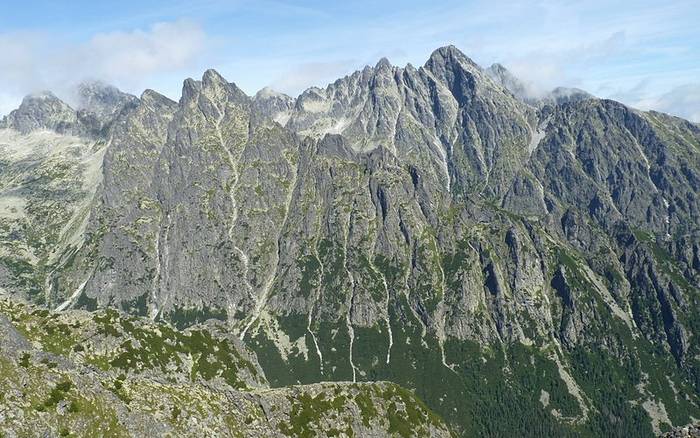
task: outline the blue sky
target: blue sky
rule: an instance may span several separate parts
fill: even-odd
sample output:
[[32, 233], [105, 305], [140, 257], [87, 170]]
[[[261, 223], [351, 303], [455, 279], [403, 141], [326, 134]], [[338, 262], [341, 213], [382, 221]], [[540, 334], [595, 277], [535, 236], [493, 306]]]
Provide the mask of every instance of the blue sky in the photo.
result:
[[320, 86], [386, 56], [396, 65], [422, 65], [434, 48], [452, 43], [484, 67], [500, 61], [538, 93], [560, 85], [582, 88], [600, 97], [613, 98], [643, 109], [657, 109], [700, 121], [700, 9], [695, 1], [506, 1], [490, 0], [468, 1], [282, 1], [206, 0], [197, 2], [129, 0], [116, 2], [74, 1], [5, 1], [0, 20], [0, 115], [16, 107], [24, 94], [49, 88], [70, 101], [70, 89], [81, 79], [102, 79], [135, 94], [151, 87], [177, 100], [185, 77], [198, 77], [210, 66], [251, 94], [266, 85], [293, 95], [311, 85]]

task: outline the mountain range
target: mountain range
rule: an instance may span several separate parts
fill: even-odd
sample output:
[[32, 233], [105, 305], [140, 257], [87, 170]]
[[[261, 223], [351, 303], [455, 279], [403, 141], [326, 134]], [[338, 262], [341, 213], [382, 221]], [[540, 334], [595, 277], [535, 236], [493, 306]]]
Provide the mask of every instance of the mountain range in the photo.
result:
[[[0, 347], [12, 353], [16, 370], [24, 354], [40, 358], [42, 349], [62, 356], [61, 365], [41, 372], [83, 376], [96, 388], [119, 377], [130, 388], [170, 380], [193, 388], [200, 402], [181, 401], [177, 417], [207, 400], [265, 400], [282, 395], [307, 401], [326, 391], [344, 395], [334, 418], [286, 404], [280, 418], [265, 414], [257, 435], [399, 436], [652, 436], [698, 420], [700, 408], [700, 126], [658, 112], [644, 112], [573, 89], [559, 88], [537, 97], [502, 65], [482, 68], [453, 46], [437, 49], [422, 67], [396, 67], [385, 59], [321, 88], [313, 87], [293, 98], [266, 88], [251, 97], [211, 69], [199, 80], [185, 79], [179, 103], [148, 89], [138, 98], [101, 83], [82, 84], [77, 110], [49, 92], [26, 97], [0, 124], [0, 287], [8, 308], [51, 309], [22, 312], [66, 324], [113, 315], [105, 332], [130, 320], [144, 332], [191, 338], [193, 331], [214, 331], [244, 353], [266, 391], [238, 388], [223, 379], [214, 390], [197, 373], [192, 348], [184, 341], [137, 342], [142, 363], [171, 350], [185, 371], [164, 364], [146, 371], [137, 362], [80, 371], [99, 362], [103, 342], [92, 341], [93, 355], [24, 340]], [[187, 434], [188, 430], [168, 427], [161, 412], [148, 420], [121, 398], [123, 433], [139, 435], [154, 417], [171, 433]], [[38, 336], [5, 310], [4, 331], [18, 338]], [[379, 421], [399, 411], [418, 422], [408, 431]], [[376, 394], [370, 419], [357, 414], [364, 390]], [[126, 352], [138, 337], [131, 329], [110, 333]], [[66, 416], [58, 410], [54, 421], [41, 411], [37, 420], [58, 434]], [[220, 419], [206, 426], [251, 435], [247, 426]], [[72, 329], [81, 340], [87, 323]], [[218, 402], [201, 409], [226, 409]], [[254, 409], [232, 402], [245, 414]], [[213, 367], [236, 362], [226, 357]]]

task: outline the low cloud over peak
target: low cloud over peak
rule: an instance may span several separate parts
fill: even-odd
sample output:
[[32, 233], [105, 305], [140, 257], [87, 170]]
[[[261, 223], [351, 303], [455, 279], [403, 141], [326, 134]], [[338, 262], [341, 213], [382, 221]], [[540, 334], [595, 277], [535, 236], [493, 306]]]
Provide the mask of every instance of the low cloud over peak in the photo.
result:
[[0, 114], [5, 114], [18, 105], [23, 95], [49, 89], [70, 100], [77, 84], [88, 79], [97, 79], [111, 83], [133, 92], [137, 92], [156, 80], [156, 76], [183, 72], [197, 61], [207, 46], [207, 36], [200, 25], [185, 19], [171, 22], [160, 22], [143, 29], [97, 33], [86, 41], [77, 43], [65, 42], [53, 35], [37, 32], [20, 32], [0, 34], [0, 80], [3, 90], [0, 94]]

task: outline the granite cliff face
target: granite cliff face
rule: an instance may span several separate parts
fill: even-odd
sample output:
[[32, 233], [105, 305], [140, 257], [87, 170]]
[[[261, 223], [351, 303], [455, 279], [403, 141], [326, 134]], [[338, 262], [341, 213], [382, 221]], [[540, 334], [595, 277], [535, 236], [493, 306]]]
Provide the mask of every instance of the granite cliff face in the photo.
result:
[[[138, 100], [115, 92], [91, 93], [91, 103], [78, 112], [53, 99], [25, 104], [5, 119], [0, 144], [9, 152], [2, 168], [2, 289], [60, 310], [116, 308], [183, 328], [216, 318], [255, 353], [271, 386], [328, 381], [391, 381], [412, 389], [459, 434], [498, 435], [504, 434], [645, 436], [700, 418], [698, 316], [700, 269], [700, 128], [686, 121], [654, 112], [645, 113], [574, 90], [559, 89], [534, 102], [518, 92], [516, 79], [501, 66], [484, 70], [453, 46], [437, 49], [423, 67], [397, 68], [384, 59], [325, 87], [309, 89], [295, 99], [266, 89], [252, 98], [210, 69], [200, 81], [186, 80], [179, 103], [147, 90]], [[92, 114], [93, 124], [81, 123], [80, 112]], [[31, 177], [44, 168], [48, 175], [38, 181]]]

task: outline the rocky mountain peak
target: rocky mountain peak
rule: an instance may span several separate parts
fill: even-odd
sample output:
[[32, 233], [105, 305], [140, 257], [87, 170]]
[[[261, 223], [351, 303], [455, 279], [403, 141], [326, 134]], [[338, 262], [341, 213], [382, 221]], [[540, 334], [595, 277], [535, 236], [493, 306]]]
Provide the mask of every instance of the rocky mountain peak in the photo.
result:
[[510, 75], [510, 71], [506, 69], [506, 67], [499, 63], [494, 63], [486, 70], [494, 73], [500, 75]]
[[201, 82], [195, 80], [191, 78], [187, 78], [183, 83], [182, 91], [181, 96], [181, 102], [187, 102], [192, 100], [198, 95], [201, 90]]
[[312, 87], [303, 91], [296, 100], [295, 106], [298, 110], [303, 111], [314, 112], [321, 109], [321, 107], [325, 98], [325, 90], [321, 89], [317, 87]]
[[248, 103], [251, 99], [233, 83], [229, 83], [220, 73], [213, 69], [207, 69], [204, 73], [200, 81], [189, 78], [184, 81], [181, 102], [190, 102], [198, 100], [200, 96], [205, 95], [207, 100], [218, 101], [230, 100]]
[[441, 47], [433, 51], [425, 65], [425, 67], [431, 70], [434, 69], [444, 68], [449, 65], [462, 64], [478, 70], [482, 69], [470, 58], [453, 45], [449, 45], [447, 46]]
[[122, 92], [117, 87], [98, 81], [84, 82], [78, 85], [79, 103], [78, 108], [92, 112], [101, 117], [108, 117], [112, 116], [126, 105], [137, 101], [136, 97], [130, 94]]
[[219, 72], [214, 69], [207, 69], [203, 74], [202, 81], [205, 86], [218, 86], [225, 87], [229, 85], [229, 84], [226, 80]]
[[570, 102], [575, 102], [589, 99], [593, 99], [596, 97], [591, 94], [583, 90], [577, 88], [561, 87], [557, 87], [551, 91], [547, 97], [551, 101], [557, 104], [560, 104]]
[[293, 100], [291, 97], [283, 93], [276, 91], [272, 87], [266, 86], [257, 92], [254, 97], [254, 100], [275, 99], [289, 100]]
[[382, 57], [377, 63], [375, 66], [375, 70], [390, 69], [393, 67], [389, 60], [385, 57]]
[[164, 104], [171, 105], [175, 105], [176, 103], [167, 97], [155, 91], [150, 89], [146, 89], [139, 98], [144, 103], [151, 105], [159, 105]]
[[494, 63], [484, 71], [492, 80], [503, 87], [520, 100], [534, 106], [540, 106], [548, 104], [554, 105], [584, 100], [594, 98], [591, 94], [577, 88], [557, 87], [550, 92], [546, 92], [533, 90], [532, 86], [521, 80], [500, 63]]
[[528, 90], [526, 84], [510, 72], [506, 67], [499, 63], [495, 63], [483, 71], [495, 82], [509, 91], [519, 99], [530, 103], [531, 95]]
[[52, 93], [48, 91], [38, 92], [25, 97], [18, 109], [12, 111], [5, 120], [5, 124], [8, 128], [12, 128], [25, 134], [35, 130], [44, 129], [54, 130], [58, 132], [69, 132], [77, 122], [77, 118], [74, 110], [66, 103], [61, 100]]
[[256, 113], [268, 118], [272, 119], [284, 126], [291, 115], [291, 111], [294, 106], [295, 99], [283, 93], [277, 91], [269, 87], [265, 87], [257, 92], [253, 98], [253, 106]]
[[[458, 102], [463, 105], [472, 100], [479, 90], [495, 96], [503, 96], [502, 91], [495, 86], [492, 81], [479, 65], [465, 55], [454, 46], [445, 46], [434, 51], [423, 67], [429, 74], [447, 87]], [[507, 99], [500, 103], [507, 103]]]
[[492, 65], [484, 70], [491, 78], [495, 80], [499, 83], [514, 81], [520, 82], [518, 78], [513, 75], [506, 67], [499, 63], [493, 63]]
[[23, 98], [22, 105], [29, 105], [35, 102], [52, 102], [59, 101], [61, 100], [50, 91], [48, 90], [41, 90], [27, 95]]

